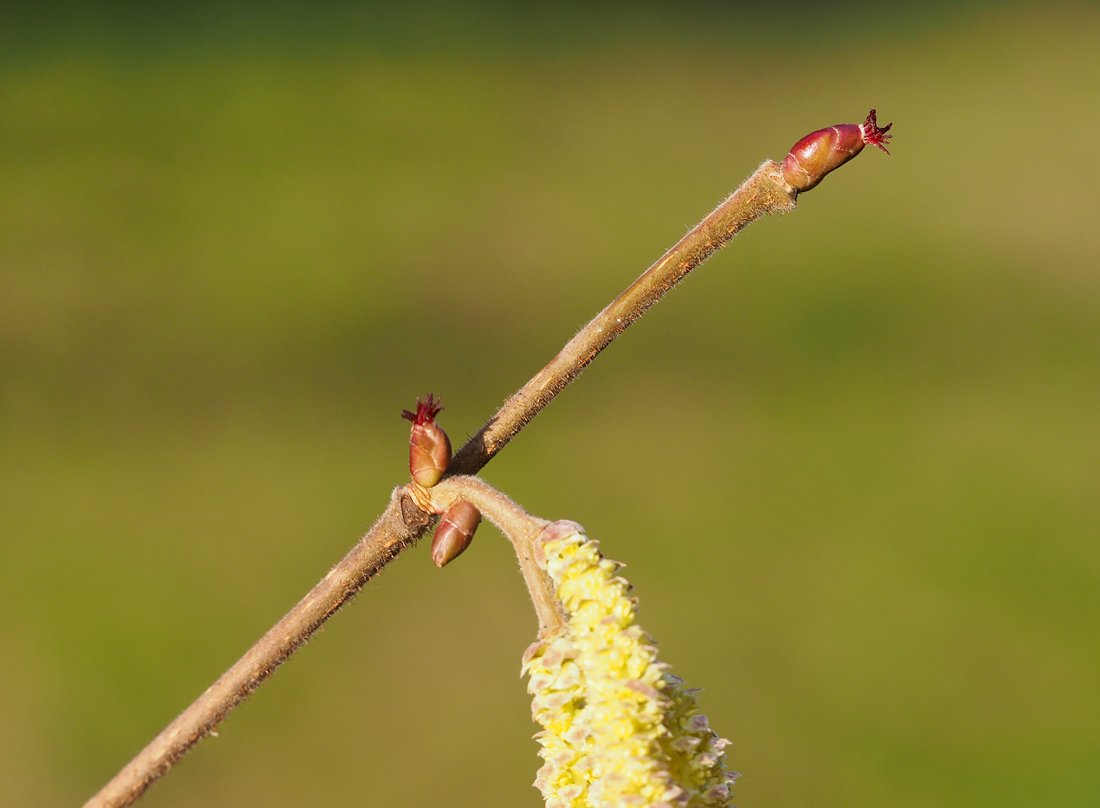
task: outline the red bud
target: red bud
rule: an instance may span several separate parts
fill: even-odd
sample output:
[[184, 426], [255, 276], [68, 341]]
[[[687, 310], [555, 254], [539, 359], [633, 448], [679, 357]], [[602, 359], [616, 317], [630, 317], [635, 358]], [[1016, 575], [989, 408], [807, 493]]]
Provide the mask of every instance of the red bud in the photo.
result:
[[437, 567], [442, 567], [459, 556], [470, 544], [482, 517], [480, 511], [472, 504], [464, 500], [457, 500], [442, 516], [434, 534], [431, 547], [432, 560]]
[[443, 409], [442, 403], [429, 394], [425, 399], [418, 400], [415, 413], [404, 409], [402, 416], [413, 423], [410, 434], [409, 468], [415, 482], [425, 487], [430, 487], [439, 482], [451, 459], [451, 446], [448, 436], [434, 419]]
[[783, 178], [797, 192], [808, 191], [816, 186], [829, 173], [857, 155], [866, 144], [872, 144], [889, 154], [885, 144], [892, 137], [887, 133], [893, 123], [881, 128], [877, 126], [876, 110], [872, 108], [863, 124], [839, 124], [810, 133], [794, 144], [783, 163]]

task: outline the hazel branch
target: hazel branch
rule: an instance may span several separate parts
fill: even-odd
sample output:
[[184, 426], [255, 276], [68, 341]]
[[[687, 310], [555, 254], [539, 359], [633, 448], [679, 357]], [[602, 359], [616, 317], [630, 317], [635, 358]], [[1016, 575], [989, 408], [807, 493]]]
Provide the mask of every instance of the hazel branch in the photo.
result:
[[279, 621], [250, 648], [245, 654], [144, 748], [95, 795], [85, 803], [85, 808], [102, 808], [130, 805], [199, 741], [213, 731], [233, 708], [251, 694], [333, 614], [386, 565], [412, 544], [430, 523], [430, 517], [419, 509], [402, 487], [392, 491], [389, 503], [377, 520], [342, 560], [337, 564]]
[[[85, 804], [85, 808], [112, 808], [129, 805], [215, 727], [282, 664], [371, 579], [427, 530], [434, 518], [435, 498], [461, 489], [478, 497], [476, 484], [458, 478], [476, 473], [531, 421], [551, 400], [575, 379], [590, 362], [676, 284], [751, 222], [767, 214], [793, 210], [799, 192], [813, 186], [805, 179], [797, 187], [784, 178], [784, 164], [790, 169], [794, 156], [783, 164], [768, 160], [575, 335], [548, 364], [504, 403], [495, 415], [454, 456], [441, 483], [434, 488], [427, 505], [411, 486], [395, 489], [385, 510], [342, 560], [334, 566], [308, 594]], [[545, 631], [555, 619], [543, 604], [547, 594], [524, 572]], [[508, 509], [485, 498], [476, 504], [490, 519], [502, 525], [509, 521]], [[860, 130], [861, 140], [881, 145], [885, 130]], [[522, 570], [531, 562], [516, 545]], [[801, 172], [820, 171], [820, 167], [798, 164]], [[419, 413], [410, 413], [415, 426]]]
[[575, 379], [592, 360], [681, 280], [750, 223], [767, 214], [794, 210], [797, 193], [783, 178], [781, 164], [767, 160], [725, 200], [674, 245], [577, 333], [550, 362], [504, 403], [498, 411], [455, 455], [448, 469], [449, 474], [475, 474], [558, 394]]
[[[192, 704], [177, 717], [87, 803], [84, 808], [118, 808], [132, 804], [156, 781], [313, 635], [320, 626], [358, 592], [361, 587], [423, 534], [433, 520], [404, 489], [394, 490], [387, 508], [357, 544], [313, 589]], [[484, 427], [458, 451], [447, 470], [450, 475], [470, 475], [480, 470], [595, 358], [598, 354], [675, 285], [749, 223], [766, 214], [794, 209], [796, 193], [783, 179], [780, 164], [768, 160], [736, 190], [575, 335], [553, 359], [506, 402]]]

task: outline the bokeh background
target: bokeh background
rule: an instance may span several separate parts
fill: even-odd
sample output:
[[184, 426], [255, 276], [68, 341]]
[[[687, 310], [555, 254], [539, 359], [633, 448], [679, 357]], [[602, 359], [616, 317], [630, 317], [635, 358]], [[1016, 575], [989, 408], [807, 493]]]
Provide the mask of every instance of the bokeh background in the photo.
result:
[[[811, 130], [878, 110], [896, 129], [892, 158], [870, 150], [801, 200], [797, 212], [756, 223], [639, 323], [485, 470], [486, 477], [542, 516], [580, 520], [628, 570], [649, 628], [676, 672], [700, 688], [713, 725], [732, 740], [738, 806], [1085, 806], [1100, 794], [1100, 260], [1096, 207], [1100, 14], [1095, 5], [935, 3], [910, 11], [861, 4], [597, 8], [532, 4], [225, 8], [212, 2], [172, 12], [135, 4], [98, 12], [81, 5], [0, 11], [0, 645], [0, 802], [9, 805], [78, 805], [229, 665], [346, 551], [405, 477], [407, 430], [397, 413], [429, 389], [446, 398], [445, 426], [460, 443], [588, 318], [757, 166]], [[518, 661], [536, 626], [507, 544], [485, 527], [467, 556], [440, 574], [422, 546], [406, 554], [143, 800], [146, 806], [243, 805], [535, 806], [536, 746]]]

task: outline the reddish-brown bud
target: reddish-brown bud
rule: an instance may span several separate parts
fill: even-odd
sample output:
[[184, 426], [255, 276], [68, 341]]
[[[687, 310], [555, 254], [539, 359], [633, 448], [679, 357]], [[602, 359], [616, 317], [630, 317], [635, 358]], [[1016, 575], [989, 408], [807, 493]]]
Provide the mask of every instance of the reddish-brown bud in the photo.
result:
[[442, 403], [429, 394], [425, 399], [418, 400], [415, 413], [404, 409], [401, 416], [412, 422], [410, 434], [409, 467], [414, 481], [424, 487], [430, 487], [439, 482], [451, 459], [451, 445], [447, 434], [434, 419], [443, 409]]
[[863, 124], [839, 124], [810, 133], [794, 144], [783, 163], [783, 178], [797, 192], [808, 191], [820, 183], [825, 176], [857, 155], [866, 144], [872, 144], [889, 154], [885, 144], [892, 137], [888, 133], [892, 123], [881, 128], [877, 126], [876, 110], [872, 108]]
[[482, 517], [480, 512], [472, 503], [459, 499], [442, 516], [434, 534], [431, 547], [431, 557], [437, 567], [442, 567], [459, 556], [470, 544]]

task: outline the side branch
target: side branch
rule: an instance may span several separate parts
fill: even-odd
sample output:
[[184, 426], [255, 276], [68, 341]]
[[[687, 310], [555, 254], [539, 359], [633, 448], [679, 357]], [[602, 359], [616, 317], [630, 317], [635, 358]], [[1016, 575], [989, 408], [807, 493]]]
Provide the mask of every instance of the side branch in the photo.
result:
[[575, 335], [551, 361], [503, 404], [496, 414], [454, 455], [447, 474], [475, 474], [561, 391], [572, 382], [595, 357], [691, 271], [724, 245], [746, 226], [763, 215], [794, 210], [797, 193], [783, 180], [781, 164], [767, 160], [733, 193], [683, 237]]
[[[294, 607], [205, 692], [158, 735], [86, 804], [84, 808], [102, 808], [130, 805], [194, 745], [216, 727], [237, 704], [247, 697], [370, 579], [425, 532], [433, 520], [403, 489], [396, 489], [386, 510], [349, 553]], [[725, 244], [745, 226], [765, 214], [793, 210], [797, 192], [784, 181], [780, 164], [768, 160], [719, 206], [671, 248], [567, 343], [555, 358], [514, 394], [475, 436], [458, 451], [448, 468], [448, 475], [474, 475], [588, 365], [605, 348], [687, 274]]]
[[436, 486], [426, 490], [425, 494], [430, 498], [432, 510], [439, 513], [446, 511], [456, 500], [463, 499], [475, 506], [513, 544], [519, 566], [539, 621], [539, 637], [554, 634], [563, 627], [566, 618], [554, 593], [554, 585], [544, 570], [540, 570], [535, 548], [538, 536], [550, 522], [532, 516], [511, 499], [476, 476], [449, 476]]

